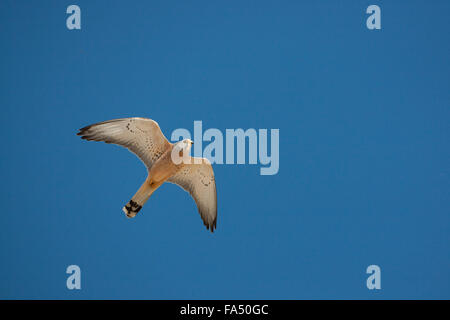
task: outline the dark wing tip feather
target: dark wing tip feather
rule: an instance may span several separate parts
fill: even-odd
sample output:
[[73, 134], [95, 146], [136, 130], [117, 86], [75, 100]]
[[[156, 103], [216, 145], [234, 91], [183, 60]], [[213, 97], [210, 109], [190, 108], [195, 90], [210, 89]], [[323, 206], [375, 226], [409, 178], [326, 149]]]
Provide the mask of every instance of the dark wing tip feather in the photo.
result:
[[[104, 141], [104, 140], [98, 138], [95, 133], [91, 132], [89, 132], [90, 129], [95, 126], [103, 123], [96, 123], [98, 124], [94, 124], [86, 126], [80, 129], [79, 128], [79, 132], [77, 132], [77, 136], [81, 136], [81, 140], [82, 139], [89, 141]], [[111, 142], [105, 141], [107, 143], [109, 143]]]
[[79, 130], [76, 135], [79, 136], [81, 136], [82, 139], [88, 139], [88, 130], [93, 126], [91, 125], [89, 126], [87, 126], [80, 129]]
[[217, 214], [216, 216], [212, 223], [207, 222], [205, 219], [204, 220], [202, 215], [203, 222], [207, 229], [211, 231], [211, 233], [214, 233], [215, 229], [218, 229], [216, 228], [217, 220]]
[[76, 134], [78, 135], [82, 135], [86, 133], [89, 129], [96, 125], [97, 124], [91, 124], [93, 125], [89, 125], [84, 127], [78, 130], [80, 131]]
[[122, 119], [114, 119], [101, 122], [100, 122], [86, 126], [78, 130], [80, 131], [76, 134], [80, 136], [82, 135], [86, 135], [88, 130], [95, 126], [101, 125], [103, 124], [112, 123], [120, 121], [127, 120], [124, 118]]

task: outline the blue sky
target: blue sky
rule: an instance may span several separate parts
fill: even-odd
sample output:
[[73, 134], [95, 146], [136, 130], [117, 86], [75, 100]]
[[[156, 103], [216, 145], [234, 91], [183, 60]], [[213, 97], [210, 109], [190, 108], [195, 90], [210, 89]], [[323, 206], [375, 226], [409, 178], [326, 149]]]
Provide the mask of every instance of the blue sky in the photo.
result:
[[[0, 1], [0, 90], [2, 149], [1, 164], [3, 212], [0, 216], [0, 298], [67, 299], [409, 299], [450, 298], [450, 236], [449, 53], [449, 1], [322, 1], [130, 1]], [[274, 176], [259, 176], [259, 165], [215, 165], [219, 214], [216, 234], [205, 230], [192, 199], [175, 185], [164, 185], [156, 192], [135, 219], [127, 219], [121, 209], [145, 179], [145, 167], [132, 154], [117, 146], [82, 141], [75, 135], [78, 128], [100, 121], [129, 116], [148, 117], [158, 121], [167, 137], [175, 128], [193, 129], [193, 121], [202, 119], [204, 128], [280, 128], [280, 171]], [[381, 6], [382, 30], [371, 31], [366, 28], [366, 9], [371, 3]], [[82, 272], [82, 290], [66, 289], [66, 266], [78, 264]], [[66, 7], [71, 4], [80, 5], [82, 30], [66, 29]], [[372, 264], [381, 266], [381, 290], [367, 290], [365, 269]]]

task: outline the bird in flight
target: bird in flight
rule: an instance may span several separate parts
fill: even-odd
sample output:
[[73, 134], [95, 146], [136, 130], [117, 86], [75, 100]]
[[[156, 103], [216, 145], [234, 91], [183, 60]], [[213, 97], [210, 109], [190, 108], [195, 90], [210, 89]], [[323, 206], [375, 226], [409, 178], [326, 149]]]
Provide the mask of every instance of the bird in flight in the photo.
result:
[[[133, 197], [122, 209], [129, 218], [135, 217], [150, 197], [165, 181], [178, 185], [190, 194], [195, 201], [200, 215], [207, 229], [213, 232], [216, 227], [217, 217], [217, 197], [214, 173], [210, 162], [205, 158], [190, 157], [189, 152], [193, 143], [189, 138], [173, 144], [169, 142], [163, 134], [157, 122], [151, 119], [135, 117], [111, 120], [90, 125], [80, 129], [77, 134], [83, 139], [91, 141], [101, 141], [119, 145], [127, 148], [138, 157], [147, 167], [148, 175], [145, 181]], [[183, 159], [183, 161], [173, 161], [174, 155]]]

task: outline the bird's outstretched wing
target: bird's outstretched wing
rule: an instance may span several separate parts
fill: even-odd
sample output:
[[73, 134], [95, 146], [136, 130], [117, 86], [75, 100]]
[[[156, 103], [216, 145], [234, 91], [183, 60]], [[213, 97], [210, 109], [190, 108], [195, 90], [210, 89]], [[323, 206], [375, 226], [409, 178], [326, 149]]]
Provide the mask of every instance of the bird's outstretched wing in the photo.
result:
[[153, 120], [144, 118], [138, 118], [127, 118], [111, 120], [90, 125], [80, 129], [77, 134], [83, 139], [95, 141], [102, 141], [109, 143], [116, 144], [127, 148], [139, 157], [149, 170], [153, 164], [171, 145], [161, 131], [157, 122]]
[[[194, 199], [201, 217], [207, 229], [213, 232], [216, 227], [217, 217], [217, 197], [214, 173], [210, 162], [205, 158], [201, 158], [201, 164], [186, 164], [174, 175], [167, 180], [167, 182], [177, 184], [190, 194]], [[195, 162], [195, 159], [199, 162], [200, 158], [193, 158]]]

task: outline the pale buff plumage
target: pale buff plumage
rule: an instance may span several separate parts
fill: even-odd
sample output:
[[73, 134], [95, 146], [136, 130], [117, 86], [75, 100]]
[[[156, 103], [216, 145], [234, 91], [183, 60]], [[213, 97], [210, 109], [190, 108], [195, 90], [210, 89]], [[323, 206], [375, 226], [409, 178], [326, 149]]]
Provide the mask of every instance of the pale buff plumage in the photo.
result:
[[134, 217], [157, 188], [165, 182], [169, 182], [179, 185], [193, 197], [196, 203], [202, 219], [207, 229], [214, 231], [217, 219], [217, 200], [214, 173], [210, 162], [204, 158], [187, 158], [194, 161], [175, 164], [171, 158], [173, 147], [179, 147], [181, 156], [184, 151], [187, 155], [193, 141], [187, 139], [174, 144], [170, 143], [162, 133], [157, 122], [153, 120], [144, 118], [124, 118], [97, 123], [83, 128], [77, 133], [83, 139], [116, 144], [127, 148], [139, 157], [147, 167], [148, 175], [145, 181], [123, 210], [129, 218]]

